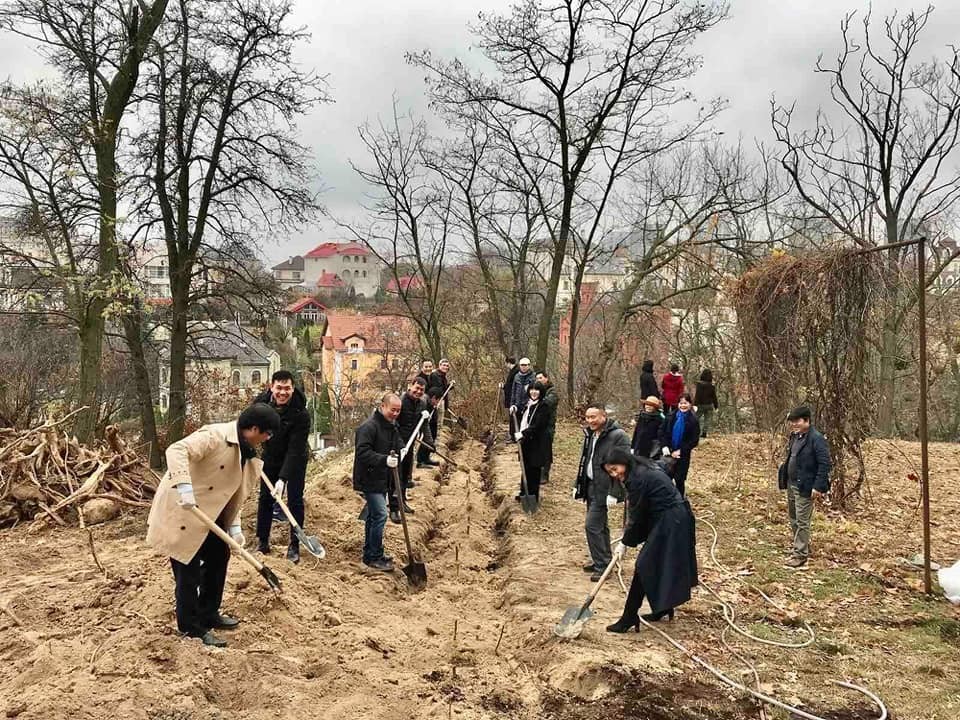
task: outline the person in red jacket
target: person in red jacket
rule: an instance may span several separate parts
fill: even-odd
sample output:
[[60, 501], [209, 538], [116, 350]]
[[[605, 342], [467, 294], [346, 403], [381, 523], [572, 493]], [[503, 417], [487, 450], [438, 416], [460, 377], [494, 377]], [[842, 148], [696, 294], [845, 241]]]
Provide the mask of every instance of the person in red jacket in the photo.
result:
[[685, 382], [683, 377], [677, 364], [672, 364], [670, 368], [670, 372], [664, 375], [661, 382], [662, 392], [662, 398], [667, 414], [676, 410], [677, 405], [685, 390]]

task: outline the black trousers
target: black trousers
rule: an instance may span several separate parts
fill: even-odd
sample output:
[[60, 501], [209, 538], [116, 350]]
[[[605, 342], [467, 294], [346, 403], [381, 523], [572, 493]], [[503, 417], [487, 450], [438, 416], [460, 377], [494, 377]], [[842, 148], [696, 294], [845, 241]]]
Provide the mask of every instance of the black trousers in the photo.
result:
[[681, 455], [676, 464], [674, 474], [674, 478], [675, 485], [680, 494], [685, 497], [685, 485], [690, 465], [691, 457]]
[[636, 622], [639, 616], [639, 610], [643, 602], [645, 591], [641, 580], [639, 574], [635, 573], [632, 580], [627, 596], [621, 619]]
[[200, 637], [214, 626], [218, 617], [224, 588], [230, 551], [226, 543], [210, 531], [201, 546], [189, 563], [185, 564], [173, 559], [171, 561], [175, 584], [176, 613], [178, 629], [184, 634], [195, 637]]
[[[421, 443], [418, 446], [416, 457], [417, 463], [422, 464], [430, 461], [431, 451]], [[435, 410], [429, 421], [429, 425], [434, 443], [437, 443], [438, 423], [439, 416]]]
[[[402, 496], [405, 503], [407, 499], [407, 492], [405, 486], [408, 480], [412, 480], [414, 456], [412, 452], [406, 455], [398, 467], [402, 489]], [[399, 511], [399, 505], [397, 500], [395, 484], [392, 471], [391, 470], [389, 478], [389, 486], [388, 499], [390, 511]]]
[[[275, 500], [261, 479], [258, 500], [256, 536], [262, 541], [268, 542], [273, 520], [273, 508]], [[287, 496], [286, 503], [297, 523], [303, 528], [305, 516], [304, 493], [305, 479], [287, 481]], [[298, 546], [298, 540], [291, 528], [289, 543], [294, 546]], [[270, 477], [271, 483], [276, 483], [276, 478]]]
[[[532, 466], [524, 459], [524, 468], [526, 476], [527, 490], [529, 495], [533, 495], [539, 498], [540, 490], [542, 466]], [[522, 482], [521, 481], [519, 494], [523, 494]]]

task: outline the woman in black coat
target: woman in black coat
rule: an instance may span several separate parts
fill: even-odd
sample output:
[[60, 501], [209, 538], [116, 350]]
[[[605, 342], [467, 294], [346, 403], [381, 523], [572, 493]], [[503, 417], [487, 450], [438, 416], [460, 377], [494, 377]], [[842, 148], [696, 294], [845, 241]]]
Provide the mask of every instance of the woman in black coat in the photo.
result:
[[635, 455], [648, 458], [659, 454], [659, 438], [664, 419], [663, 415], [660, 410], [661, 402], [656, 396], [649, 396], [643, 401], [642, 410], [636, 417], [636, 425], [631, 444], [631, 449]]
[[693, 449], [698, 445], [700, 437], [700, 427], [698, 418], [692, 409], [693, 405], [689, 394], [683, 394], [678, 402], [677, 410], [671, 413], [664, 422], [660, 434], [660, 443], [662, 447], [662, 454], [670, 456], [676, 460], [673, 478], [680, 495], [685, 497], [685, 483], [688, 473]]
[[642, 400], [652, 396], [660, 398], [660, 394], [658, 384], [654, 372], [654, 365], [652, 360], [648, 359], [644, 361], [640, 378], [640, 394]]
[[673, 619], [675, 608], [691, 599], [691, 588], [699, 584], [695, 546], [695, 520], [688, 501], [682, 498], [670, 479], [653, 461], [646, 458], [636, 458], [621, 450], [613, 450], [603, 467], [613, 478], [620, 479], [626, 485], [629, 507], [629, 520], [621, 542], [615, 547], [614, 554], [622, 557], [627, 546], [634, 547], [643, 543], [635, 563], [635, 570], [621, 619], [605, 628], [610, 632], [623, 633], [634, 627], [639, 632], [639, 609], [646, 596], [652, 612], [642, 617], [647, 621], [657, 621], [664, 618]]
[[[551, 453], [551, 445], [549, 436], [550, 408], [542, 402], [546, 387], [537, 381], [527, 389], [529, 400], [520, 421], [519, 429], [515, 436], [520, 446], [527, 485], [527, 494], [539, 497], [542, 470], [549, 460]], [[522, 482], [518, 496], [518, 501], [523, 493]]]

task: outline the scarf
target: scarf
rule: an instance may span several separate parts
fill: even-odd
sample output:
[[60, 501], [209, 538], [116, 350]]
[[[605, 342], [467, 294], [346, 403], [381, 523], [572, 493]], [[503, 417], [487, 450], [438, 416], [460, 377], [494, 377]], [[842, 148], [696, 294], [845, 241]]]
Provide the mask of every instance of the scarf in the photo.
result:
[[539, 398], [537, 401], [531, 400], [528, 403], [521, 419], [520, 430], [522, 432], [528, 428], [539, 401]]
[[680, 448], [685, 429], [686, 419], [686, 412], [677, 412], [675, 421], [672, 432], [671, 441], [671, 449], [675, 450]]

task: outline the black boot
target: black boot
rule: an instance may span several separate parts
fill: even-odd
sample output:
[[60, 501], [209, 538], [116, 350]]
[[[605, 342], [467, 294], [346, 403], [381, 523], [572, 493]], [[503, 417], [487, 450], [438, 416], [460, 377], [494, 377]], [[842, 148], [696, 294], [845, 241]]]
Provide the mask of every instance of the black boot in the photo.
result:
[[269, 555], [270, 551], [269, 541], [265, 539], [260, 538], [258, 541], [257, 553], [258, 552], [264, 555]]
[[635, 615], [632, 617], [622, 617], [616, 622], [606, 627], [606, 631], [614, 633], [627, 633], [632, 627], [638, 633], [640, 630], [640, 625], [639, 618]]
[[656, 622], [665, 618], [672, 621], [674, 617], [675, 610], [672, 608], [667, 610], [656, 613], [650, 613], [642, 616], [643, 620], [650, 622]]

